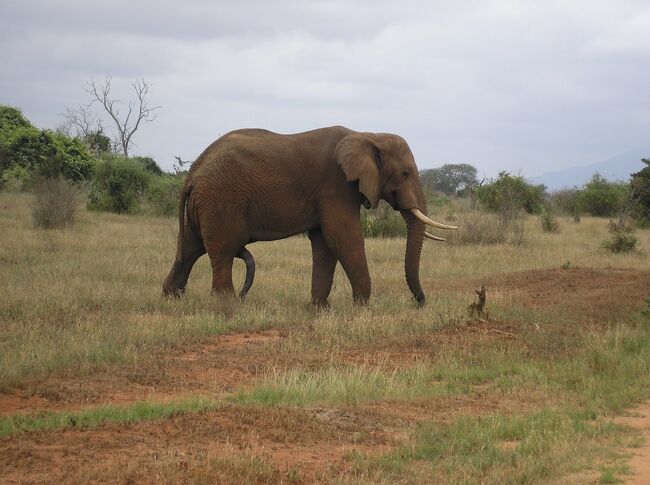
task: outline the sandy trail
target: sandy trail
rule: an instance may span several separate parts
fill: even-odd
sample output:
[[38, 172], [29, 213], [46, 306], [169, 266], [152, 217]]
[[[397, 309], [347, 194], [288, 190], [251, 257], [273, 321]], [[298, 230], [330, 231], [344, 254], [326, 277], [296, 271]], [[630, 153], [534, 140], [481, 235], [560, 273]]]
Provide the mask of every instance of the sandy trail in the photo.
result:
[[616, 418], [616, 422], [628, 425], [641, 431], [643, 435], [644, 443], [640, 448], [631, 449], [632, 457], [628, 462], [633, 475], [624, 482], [630, 485], [646, 485], [650, 484], [650, 403], [645, 403], [640, 406], [632, 410], [629, 416]]

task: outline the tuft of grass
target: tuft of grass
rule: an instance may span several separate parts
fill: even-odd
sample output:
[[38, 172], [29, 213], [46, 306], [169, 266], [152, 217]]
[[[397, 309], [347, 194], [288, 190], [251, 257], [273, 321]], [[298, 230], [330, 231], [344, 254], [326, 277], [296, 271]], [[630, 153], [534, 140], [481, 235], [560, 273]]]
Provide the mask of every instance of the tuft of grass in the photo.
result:
[[219, 406], [218, 402], [201, 398], [193, 398], [182, 401], [159, 404], [142, 401], [127, 407], [103, 406], [80, 411], [47, 412], [36, 415], [30, 415], [18, 414], [0, 417], [0, 438], [24, 432], [50, 431], [65, 428], [90, 428], [99, 426], [105, 423], [128, 423], [169, 418], [181, 414], [215, 409]]
[[267, 405], [280, 405], [303, 406], [314, 403], [355, 405], [363, 402], [383, 400], [410, 400], [425, 396], [448, 395], [454, 392], [446, 383], [436, 380], [436, 370], [422, 365], [418, 365], [411, 369], [388, 372], [376, 367], [363, 366], [339, 368], [328, 368], [318, 371], [308, 371], [300, 369], [292, 369], [286, 372], [273, 372], [251, 390], [241, 391], [230, 399], [241, 404], [261, 403]]

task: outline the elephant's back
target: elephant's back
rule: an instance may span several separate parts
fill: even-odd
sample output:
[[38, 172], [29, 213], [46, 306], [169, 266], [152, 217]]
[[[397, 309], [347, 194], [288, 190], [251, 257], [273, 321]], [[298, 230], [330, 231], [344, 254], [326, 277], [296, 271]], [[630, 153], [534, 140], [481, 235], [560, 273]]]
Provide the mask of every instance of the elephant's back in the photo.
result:
[[195, 162], [190, 170], [190, 174], [196, 177], [208, 175], [215, 176], [219, 173], [226, 173], [249, 178], [265, 177], [270, 180], [278, 177], [304, 181], [305, 177], [316, 176], [326, 170], [327, 165], [336, 164], [334, 157], [334, 149], [339, 140], [352, 131], [343, 127], [330, 127], [294, 134], [280, 134], [264, 129], [240, 129], [227, 133], [208, 146]]

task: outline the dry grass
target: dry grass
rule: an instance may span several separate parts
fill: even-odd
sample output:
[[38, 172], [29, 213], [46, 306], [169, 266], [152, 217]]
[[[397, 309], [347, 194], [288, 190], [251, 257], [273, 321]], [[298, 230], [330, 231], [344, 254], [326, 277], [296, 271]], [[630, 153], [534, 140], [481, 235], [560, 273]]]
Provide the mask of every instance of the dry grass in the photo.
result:
[[32, 216], [35, 227], [46, 229], [62, 228], [71, 226], [74, 224], [79, 203], [79, 198], [78, 189], [62, 178], [45, 178], [38, 180], [34, 188], [35, 193], [32, 214]]
[[[419, 333], [463, 319], [472, 291], [467, 287], [468, 298], [446, 290], [450, 281], [466, 278], [479, 279], [539, 268], [557, 268], [569, 260], [574, 267], [648, 267], [645, 253], [611, 255], [599, 246], [607, 224], [601, 219], [586, 219], [560, 236], [541, 233], [534, 219], [527, 220], [527, 243], [517, 248], [502, 244], [454, 246], [430, 243], [424, 246], [420, 276], [430, 301], [423, 311], [416, 308], [403, 280], [403, 239], [370, 239], [366, 244], [373, 285], [373, 299], [368, 308], [356, 308], [351, 300], [349, 283], [339, 266], [331, 295], [332, 312], [323, 314], [309, 308], [311, 257], [308, 240], [302, 237], [250, 246], [259, 267], [254, 286], [245, 305], [222, 303], [210, 295], [210, 268], [206, 256], [198, 262], [191, 277], [186, 297], [180, 300], [161, 299], [161, 283], [173, 259], [176, 227], [174, 219], [82, 213], [75, 231], [46, 233], [30, 228], [28, 195], [2, 195], [0, 266], [4, 275], [0, 283], [0, 318], [3, 323], [0, 333], [0, 386], [16, 385], [29, 376], [45, 376], [59, 371], [87, 372], [105, 364], [141, 361], [147, 349], [196, 341], [206, 336], [235, 331], [303, 326], [309, 321], [334, 344], [402, 335], [405, 330]], [[639, 233], [639, 248], [650, 247], [649, 233]], [[491, 295], [491, 304], [510, 303], [507, 295]], [[236, 283], [241, 284], [244, 266], [236, 259]], [[344, 339], [336, 332], [345, 331]]]
[[[354, 445], [376, 432], [375, 420], [394, 433], [381, 439], [396, 452], [382, 457], [365, 448], [360, 456], [334, 452], [327, 463], [278, 465], [279, 456], [267, 440], [263, 448], [243, 448], [246, 453], [209, 458], [195, 450], [196, 442], [172, 445], [195, 452], [157, 462], [138, 454], [137, 444], [128, 452], [133, 468], [180, 479], [187, 468], [203, 481], [222, 475], [246, 482], [248, 462], [256, 464], [255, 478], [262, 482], [292, 477], [299, 481], [409, 481], [427, 484], [435, 467], [443, 480], [493, 481], [510, 473], [533, 483], [577, 470], [561, 458], [570, 439], [585, 443], [584, 451], [571, 458], [582, 465], [612, 459], [608, 452], [622, 434], [599, 422], [600, 435], [581, 428], [589, 417], [616, 413], [647, 394], [650, 352], [647, 322], [637, 313], [647, 295], [649, 231], [638, 232], [638, 252], [614, 255], [600, 247], [608, 227], [604, 219], [584, 218], [580, 224], [565, 222], [561, 234], [543, 233], [536, 217], [523, 220], [525, 238], [519, 246], [507, 243], [450, 245], [427, 242], [422, 255], [421, 280], [429, 298], [426, 307], [418, 310], [405, 284], [403, 270], [404, 239], [370, 239], [365, 242], [374, 289], [370, 305], [360, 308], [352, 304], [350, 286], [340, 266], [335, 277], [330, 311], [316, 311], [309, 306], [311, 263], [309, 241], [303, 237], [249, 246], [258, 266], [255, 283], [245, 303], [222, 301], [210, 295], [210, 269], [206, 256], [198, 261], [183, 299], [162, 299], [160, 285], [174, 257], [177, 227], [174, 219], [81, 212], [72, 231], [40, 231], [30, 226], [30, 195], [0, 194], [0, 389], [7, 395], [44, 395], [44, 384], [102, 395], [108, 387], [122, 384], [116, 377], [127, 375], [130, 383], [163, 394], [182, 381], [219, 402], [213, 387], [200, 388], [201, 381], [233, 375], [219, 391], [238, 406], [297, 407], [308, 409], [325, 406], [327, 416], [336, 415], [342, 433], [331, 440]], [[499, 430], [515, 427], [538, 431], [547, 417], [553, 423], [578, 423], [565, 436], [558, 425], [557, 434], [541, 442], [541, 455], [530, 452], [535, 436], [521, 449], [502, 454], [494, 441], [513, 438]], [[468, 322], [466, 310], [479, 283], [487, 281], [489, 322]], [[279, 338], [230, 348], [218, 335], [274, 329]], [[482, 443], [467, 436], [484, 431], [490, 461], [468, 461], [462, 457]], [[456, 443], [443, 458], [431, 443], [438, 439]], [[311, 428], [294, 436], [269, 438], [271, 444], [289, 446]], [[243, 281], [244, 265], [235, 260], [236, 286]], [[609, 301], [600, 286], [621, 287]], [[75, 477], [102, 480], [102, 470]], [[372, 419], [348, 417], [372, 409]], [[477, 415], [493, 416], [488, 423], [473, 419]], [[156, 428], [165, 443], [167, 428]], [[420, 430], [415, 423], [434, 419]], [[96, 381], [99, 390], [82, 387]], [[222, 441], [230, 444], [238, 430]], [[468, 408], [456, 404], [466, 398]]]

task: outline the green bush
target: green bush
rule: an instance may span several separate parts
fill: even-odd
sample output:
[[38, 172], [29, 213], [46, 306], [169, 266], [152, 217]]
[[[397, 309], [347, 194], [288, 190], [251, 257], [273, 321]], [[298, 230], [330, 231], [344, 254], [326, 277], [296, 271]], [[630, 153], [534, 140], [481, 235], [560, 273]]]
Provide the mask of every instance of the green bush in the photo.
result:
[[25, 168], [17, 165], [14, 165], [3, 171], [0, 180], [0, 188], [9, 191], [25, 191], [32, 187], [33, 181], [32, 173]]
[[142, 165], [147, 171], [154, 175], [163, 175], [164, 173], [157, 163], [154, 159], [150, 157], [137, 156], [135, 157], [131, 157], [131, 160]]
[[142, 165], [131, 160], [119, 157], [107, 157], [97, 165], [88, 198], [88, 207], [92, 210], [120, 213], [133, 213], [138, 209], [141, 198], [148, 186], [151, 176]]
[[179, 197], [184, 180], [184, 176], [170, 175], [162, 175], [152, 179], [147, 189], [146, 194], [147, 199], [150, 208], [153, 213], [159, 215], [174, 215], [178, 213]]
[[20, 126], [10, 132], [4, 134], [4, 140], [7, 159], [5, 169], [15, 165], [22, 167], [30, 171], [33, 171], [57, 155], [57, 150], [50, 132], [38, 130], [37, 128], [30, 126], [26, 127]]
[[613, 232], [613, 236], [603, 242], [603, 247], [607, 250], [615, 254], [622, 253], [627, 253], [635, 250], [638, 240], [636, 236], [632, 232], [623, 230]]
[[57, 177], [61, 175], [68, 180], [76, 182], [90, 179], [94, 170], [94, 160], [86, 145], [79, 139], [71, 138], [64, 134], [36, 128], [15, 108], [0, 105], [0, 174], [3, 180], [5, 171], [18, 170], [27, 171], [30, 175], [49, 177]]
[[529, 213], [534, 214], [540, 213], [544, 206], [545, 190], [545, 185], [539, 185], [535, 186], [526, 182], [522, 176], [512, 176], [507, 171], [502, 171], [496, 180], [493, 180], [489, 183], [476, 187], [475, 191], [479, 201], [484, 208], [492, 212], [496, 212], [502, 214], [513, 214], [522, 209]]
[[581, 190], [576, 187], [568, 189], [564, 189], [553, 192], [549, 197], [550, 203], [554, 210], [566, 215], [572, 216], [575, 219], [579, 219], [582, 212], [580, 197], [581, 197]]
[[35, 183], [34, 190], [34, 203], [32, 211], [32, 216], [35, 227], [46, 229], [60, 228], [73, 225], [76, 218], [78, 203], [78, 195], [77, 190], [71, 183], [66, 181], [60, 176], [56, 178], [41, 178]]
[[628, 198], [630, 189], [628, 184], [616, 182], [610, 182], [600, 175], [596, 173], [579, 194], [579, 205], [583, 211], [595, 216], [615, 216]]
[[639, 228], [647, 228], [650, 224], [650, 158], [642, 158], [641, 161], [645, 166], [638, 172], [631, 174], [630, 186], [639, 199], [639, 203], [635, 214]]
[[48, 132], [52, 138], [57, 154], [57, 158], [48, 160], [40, 171], [47, 176], [55, 176], [59, 174], [69, 181], [79, 182], [91, 179], [95, 169], [96, 161], [90, 153], [87, 146], [78, 138], [71, 138], [64, 134]]

